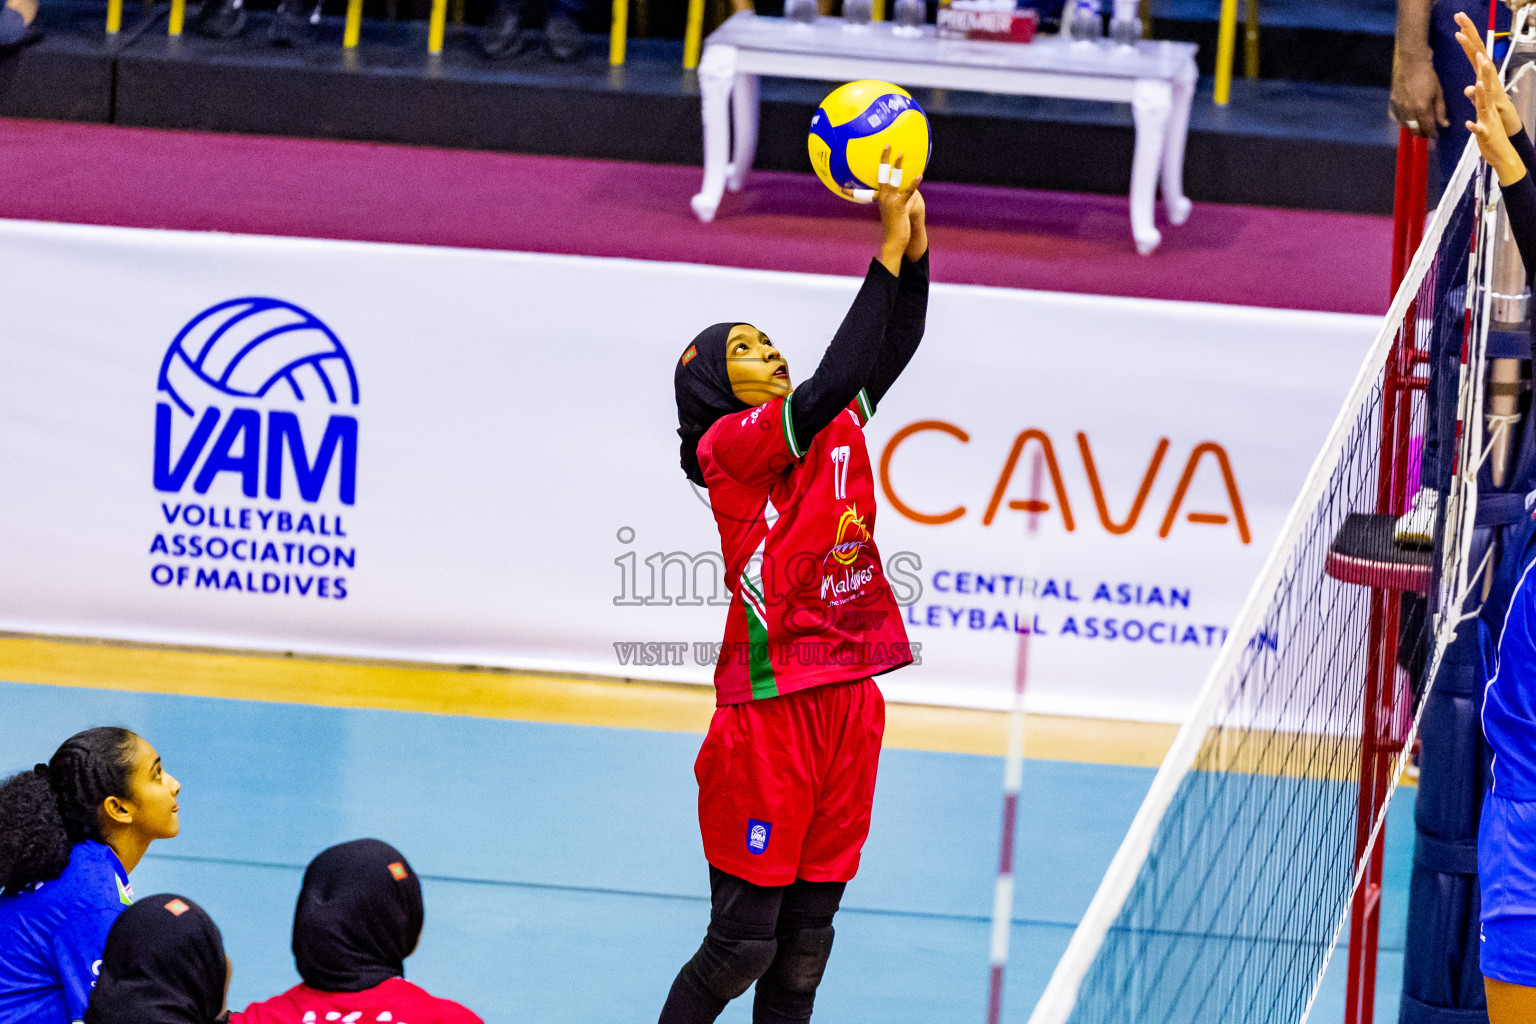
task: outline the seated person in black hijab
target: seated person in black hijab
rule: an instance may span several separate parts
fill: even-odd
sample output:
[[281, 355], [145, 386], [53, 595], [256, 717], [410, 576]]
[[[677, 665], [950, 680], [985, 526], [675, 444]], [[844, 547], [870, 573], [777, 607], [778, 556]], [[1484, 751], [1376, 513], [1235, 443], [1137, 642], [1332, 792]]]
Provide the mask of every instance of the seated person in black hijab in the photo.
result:
[[190, 899], [173, 894], [161, 894], [142, 899], [121, 913], [113, 924], [106, 941], [100, 972], [84, 1017], [86, 1024], [220, 1024], [228, 1019], [225, 1006], [231, 968], [218, 929], [209, 916]]
[[361, 839], [335, 846], [315, 857], [305, 872], [294, 920], [292, 948], [303, 983], [276, 997], [251, 1005], [231, 1018], [231, 1024], [289, 1024], [304, 1019], [323, 1020], [381, 1018], [420, 1024], [482, 1024], [481, 1019], [460, 1004], [433, 996], [404, 979], [403, 960], [413, 952], [421, 935], [424, 913], [420, 882], [404, 857], [390, 845], [374, 839]]

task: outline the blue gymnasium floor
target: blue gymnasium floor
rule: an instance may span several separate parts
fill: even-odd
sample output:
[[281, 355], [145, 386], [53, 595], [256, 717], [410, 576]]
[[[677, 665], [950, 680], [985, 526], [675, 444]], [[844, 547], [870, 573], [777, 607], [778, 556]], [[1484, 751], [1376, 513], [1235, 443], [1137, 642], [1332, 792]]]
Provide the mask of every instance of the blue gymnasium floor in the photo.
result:
[[[0, 683], [0, 772], [8, 774], [46, 758], [62, 738], [92, 724], [122, 723], [147, 736], [182, 783], [180, 838], [156, 844], [131, 879], [139, 896], [172, 889], [197, 899], [218, 920], [235, 967], [229, 1004], [236, 1009], [295, 984], [288, 929], [304, 863], [328, 844], [362, 836], [384, 837], [404, 852], [425, 880], [426, 928], [407, 977], [478, 1012], [490, 1024], [650, 1024], [677, 968], [695, 950], [707, 920], [706, 872], [697, 832], [691, 764], [700, 739], [696, 734]], [[1001, 760], [981, 755], [888, 749], [884, 754], [873, 831], [837, 922], [838, 942], [817, 1004], [819, 1021], [978, 1022], [984, 1019], [990, 908], [1000, 821]], [[1004, 1017], [1025, 1021], [1153, 774], [1145, 768], [1035, 760], [1026, 765], [1018, 841], [1018, 886]], [[1377, 1021], [1396, 1021], [1412, 832], [1412, 790], [1404, 790], [1390, 815]], [[1311, 1020], [1342, 1020], [1342, 969], [1332, 970]], [[748, 997], [720, 1018], [738, 1024], [751, 1020]]]

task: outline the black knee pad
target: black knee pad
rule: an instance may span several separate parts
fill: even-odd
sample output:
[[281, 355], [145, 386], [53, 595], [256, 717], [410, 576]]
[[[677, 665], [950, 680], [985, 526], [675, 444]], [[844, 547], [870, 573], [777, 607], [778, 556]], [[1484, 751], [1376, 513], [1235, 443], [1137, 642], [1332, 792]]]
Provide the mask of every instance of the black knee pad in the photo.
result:
[[741, 995], [773, 965], [780, 945], [776, 939], [743, 939], [724, 936], [711, 927], [704, 941], [689, 964], [701, 984], [717, 998], [728, 1002]]
[[833, 946], [834, 930], [831, 924], [823, 927], [801, 929], [779, 937], [777, 954], [764, 979], [775, 987], [792, 993], [813, 994], [821, 981]]

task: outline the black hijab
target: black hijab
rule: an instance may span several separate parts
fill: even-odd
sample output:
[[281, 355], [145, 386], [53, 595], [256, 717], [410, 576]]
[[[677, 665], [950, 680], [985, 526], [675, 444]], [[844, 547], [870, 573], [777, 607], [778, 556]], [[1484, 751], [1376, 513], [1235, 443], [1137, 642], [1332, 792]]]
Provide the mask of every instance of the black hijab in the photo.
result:
[[326, 992], [358, 992], [374, 987], [390, 978], [404, 976], [403, 960], [413, 951], [423, 926], [424, 914], [420, 881], [403, 856], [390, 845], [375, 839], [361, 839], [334, 846], [318, 855], [306, 869], [295, 915], [292, 946], [299, 974], [308, 987]]
[[143, 899], [124, 910], [110, 929], [101, 963], [101, 969], [84, 1018], [86, 1024], [210, 1024], [222, 1017], [228, 967], [220, 933], [212, 919], [187, 897], [161, 893]]
[[681, 356], [674, 373], [674, 385], [678, 410], [681, 464], [686, 476], [698, 486], [706, 486], [696, 452], [698, 441], [720, 417], [751, 408], [732, 393], [727, 366], [727, 342], [730, 332], [739, 322], [716, 323], [698, 334]]

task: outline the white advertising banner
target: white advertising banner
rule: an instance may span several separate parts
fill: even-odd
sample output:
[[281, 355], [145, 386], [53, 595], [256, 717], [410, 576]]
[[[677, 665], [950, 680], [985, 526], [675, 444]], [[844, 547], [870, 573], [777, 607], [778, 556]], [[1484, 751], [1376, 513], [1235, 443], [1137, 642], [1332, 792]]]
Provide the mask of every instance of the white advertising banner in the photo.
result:
[[[716, 533], [705, 502], [679, 471], [672, 366], [691, 336], [716, 320], [753, 321], [779, 344], [798, 380], [810, 374], [857, 289], [856, 279], [619, 260], [0, 221], [0, 630], [708, 682], [725, 615]], [[1371, 318], [937, 284], [933, 287], [926, 341], [866, 432], [881, 499], [876, 536], [920, 662], [880, 680], [889, 698], [981, 707], [1007, 704], [1020, 629], [1030, 629], [1030, 706], [1044, 712], [1174, 720], [1194, 695], [1335, 414], [1376, 326]]]

